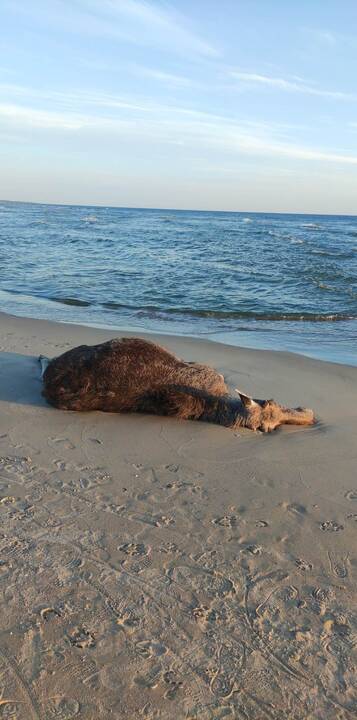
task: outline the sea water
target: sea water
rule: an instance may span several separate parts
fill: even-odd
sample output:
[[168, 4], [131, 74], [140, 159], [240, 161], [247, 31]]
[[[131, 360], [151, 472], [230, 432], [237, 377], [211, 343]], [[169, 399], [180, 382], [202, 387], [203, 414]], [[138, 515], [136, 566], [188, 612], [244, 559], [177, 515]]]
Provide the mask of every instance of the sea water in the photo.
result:
[[48, 205], [0, 201], [0, 310], [15, 314], [112, 328], [114, 335], [129, 329], [139, 334], [148, 331], [204, 337], [240, 346], [292, 351], [322, 359], [357, 365], [357, 217], [164, 210]]

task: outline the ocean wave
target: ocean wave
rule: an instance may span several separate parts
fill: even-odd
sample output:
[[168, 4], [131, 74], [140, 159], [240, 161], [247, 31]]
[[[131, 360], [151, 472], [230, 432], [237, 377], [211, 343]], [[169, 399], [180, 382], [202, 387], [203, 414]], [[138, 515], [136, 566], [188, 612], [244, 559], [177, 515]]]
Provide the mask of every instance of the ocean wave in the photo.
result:
[[309, 252], [311, 252], [311, 254], [318, 255], [322, 256], [335, 258], [336, 257], [342, 257], [344, 256], [338, 253], [335, 253], [324, 250], [318, 249], [313, 249]]
[[82, 220], [87, 223], [94, 223], [98, 222], [98, 217], [94, 215], [83, 216]]
[[332, 252], [327, 250], [317, 249], [312, 249], [311, 254], [337, 259], [350, 259], [354, 258], [355, 253], [354, 250], [351, 250], [346, 252], [342, 252], [338, 251]]
[[328, 285], [325, 283], [321, 281], [316, 282], [314, 281], [317, 287], [321, 289], [331, 291], [336, 292], [336, 288], [335, 288], [332, 286]]
[[172, 315], [196, 318], [229, 319], [235, 320], [246, 319], [262, 321], [290, 321], [305, 322], [342, 321], [357, 319], [357, 314], [341, 313], [311, 313], [287, 312], [278, 313], [270, 312], [262, 313], [250, 311], [215, 310], [207, 308], [202, 309], [171, 307], [166, 308], [154, 305], [144, 305], [140, 306], [130, 305], [113, 302], [107, 302], [100, 304], [107, 309], [111, 309], [126, 310], [135, 313], [146, 313], [172, 316]]
[[[273, 312], [262, 312], [251, 310], [230, 310], [205, 308], [171, 307], [150, 304], [144, 305], [138, 305], [111, 301], [97, 302], [69, 296], [48, 296], [41, 294], [25, 294], [20, 290], [14, 290], [6, 289], [6, 294], [22, 296], [36, 300], [51, 302], [82, 308], [90, 307], [122, 312], [125, 316], [142, 317], [154, 317], [158, 319], [175, 318], [225, 320], [240, 320], [265, 322], [333, 322], [357, 320], [357, 313], [341, 312], [330, 313], [288, 312], [281, 311]], [[335, 290], [321, 282], [314, 281], [315, 285], [322, 289]], [[351, 288], [352, 297], [355, 296]]]
[[248, 319], [260, 321], [274, 321], [313, 322], [336, 321], [344, 321], [357, 319], [357, 314], [353, 315], [342, 313], [318, 314], [320, 313], [258, 313], [251, 311], [218, 311], [206, 309], [201, 310], [174, 308], [158, 308], [150, 306], [146, 308], [139, 308], [142, 310], [147, 310], [153, 312], [159, 312], [170, 315], [182, 315], [200, 318], [231, 319]]
[[62, 304], [67, 305], [82, 307], [88, 307], [92, 305], [94, 303], [76, 298], [66, 297], [58, 297], [52, 296], [52, 297], [45, 298], [48, 299], [48, 300]]
[[[104, 324], [108, 327], [176, 332], [180, 334], [234, 333], [238, 343], [244, 332], [267, 338], [267, 345], [279, 341], [289, 347], [299, 339], [309, 353], [313, 343], [322, 351], [333, 341], [339, 347], [349, 348], [350, 358], [355, 350], [357, 327], [357, 281], [355, 260], [357, 256], [357, 218], [346, 218], [300, 215], [274, 215], [177, 212], [166, 209], [155, 211], [97, 208], [93, 206], [37, 206], [29, 204], [7, 204], [0, 200], [0, 248], [1, 270], [0, 286], [1, 308], [9, 312], [16, 310], [70, 322]], [[8, 288], [15, 288], [19, 293], [10, 295]]]

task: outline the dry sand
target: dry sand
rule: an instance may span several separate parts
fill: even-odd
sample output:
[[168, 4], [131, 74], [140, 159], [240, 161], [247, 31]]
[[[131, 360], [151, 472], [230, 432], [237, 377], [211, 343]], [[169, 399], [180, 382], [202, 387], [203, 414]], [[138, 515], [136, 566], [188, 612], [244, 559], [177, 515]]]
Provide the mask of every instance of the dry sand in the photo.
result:
[[222, 370], [228, 382], [258, 397], [273, 397], [285, 404], [312, 406], [321, 420], [314, 428], [286, 428], [265, 437], [245, 430], [237, 434], [220, 427], [153, 417], [63, 412], [47, 406], [41, 395], [37, 354], [55, 355], [75, 345], [108, 339], [114, 332], [0, 315], [0, 603], [1, 625], [0, 662], [0, 717], [22, 720], [89, 720], [136, 719], [341, 720], [357, 717], [357, 619], [356, 596], [357, 556], [357, 368], [323, 363], [290, 354], [248, 350], [176, 337], [160, 338], [160, 342], [186, 359], [206, 362]]

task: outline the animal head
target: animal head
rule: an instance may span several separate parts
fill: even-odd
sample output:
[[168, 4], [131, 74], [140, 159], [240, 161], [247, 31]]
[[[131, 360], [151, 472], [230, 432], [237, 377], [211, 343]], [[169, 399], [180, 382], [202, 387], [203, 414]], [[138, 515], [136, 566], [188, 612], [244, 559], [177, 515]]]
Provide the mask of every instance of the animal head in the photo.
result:
[[315, 423], [315, 419], [313, 410], [299, 407], [292, 409], [279, 405], [274, 399], [262, 400], [254, 399], [238, 390], [236, 390], [239, 395], [245, 410], [245, 426], [253, 430], [258, 430], [264, 432], [271, 432], [281, 425], [285, 424], [304, 425], [311, 425]]

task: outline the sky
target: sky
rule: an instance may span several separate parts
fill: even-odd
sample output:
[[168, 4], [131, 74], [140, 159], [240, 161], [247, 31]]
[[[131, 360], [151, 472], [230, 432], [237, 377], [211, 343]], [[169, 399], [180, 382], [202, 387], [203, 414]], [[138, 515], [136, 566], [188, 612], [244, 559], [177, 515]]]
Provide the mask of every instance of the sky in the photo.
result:
[[0, 198], [5, 200], [121, 206], [245, 211], [357, 214], [357, 0], [115, 0], [0, 0]]

